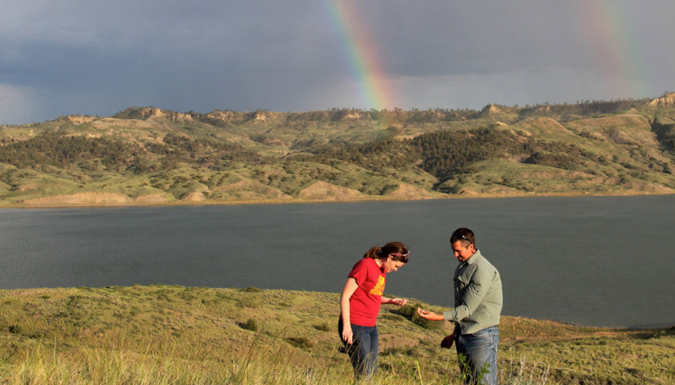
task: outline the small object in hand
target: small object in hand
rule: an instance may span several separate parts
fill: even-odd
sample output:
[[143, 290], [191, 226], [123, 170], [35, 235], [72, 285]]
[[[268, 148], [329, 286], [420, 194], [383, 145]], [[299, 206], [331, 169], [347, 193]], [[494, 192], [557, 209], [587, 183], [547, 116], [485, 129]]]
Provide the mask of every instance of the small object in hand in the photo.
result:
[[345, 353], [349, 354], [356, 350], [358, 346], [359, 342], [359, 340], [354, 340], [352, 344], [348, 344], [338, 347], [338, 352], [341, 353]]
[[452, 346], [455, 338], [454, 334], [450, 334], [443, 339], [441, 343], [441, 348], [443, 348], [450, 349]]

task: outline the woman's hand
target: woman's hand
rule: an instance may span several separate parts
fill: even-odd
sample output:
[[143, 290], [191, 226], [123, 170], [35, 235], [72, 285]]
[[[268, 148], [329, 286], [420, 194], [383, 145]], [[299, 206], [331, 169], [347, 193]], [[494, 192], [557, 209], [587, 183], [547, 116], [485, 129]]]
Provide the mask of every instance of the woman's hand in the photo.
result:
[[444, 319], [443, 315], [442, 314], [438, 314], [430, 311], [423, 310], [420, 308], [417, 309], [417, 314], [421, 317], [428, 320], [437, 321], [443, 321]]
[[407, 299], [397, 298], [388, 298], [383, 296], [382, 298], [381, 296], [381, 303], [384, 304], [394, 304], [400, 306], [407, 304]]
[[392, 298], [390, 303], [400, 306], [403, 306], [407, 304], [407, 299], [396, 298]]
[[343, 341], [346, 341], [349, 346], [353, 343], [353, 332], [351, 328], [351, 325], [347, 324], [343, 326], [342, 337]]

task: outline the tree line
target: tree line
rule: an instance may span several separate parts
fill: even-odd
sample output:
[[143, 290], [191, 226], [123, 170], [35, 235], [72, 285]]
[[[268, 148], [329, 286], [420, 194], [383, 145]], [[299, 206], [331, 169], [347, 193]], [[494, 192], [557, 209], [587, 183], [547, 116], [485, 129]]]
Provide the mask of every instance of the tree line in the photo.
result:
[[[519, 136], [513, 131], [490, 126], [475, 129], [438, 131], [420, 135], [412, 139], [401, 140], [385, 138], [365, 143], [336, 143], [308, 148], [306, 153], [287, 156], [280, 161], [287, 163], [299, 161], [333, 165], [337, 162], [349, 163], [377, 172], [384, 169], [407, 170], [421, 169], [437, 177], [441, 182], [458, 174], [466, 173], [474, 162], [498, 158], [517, 158], [526, 163], [536, 164], [571, 170], [586, 162], [606, 163], [607, 159], [574, 144], [555, 141], [545, 141]], [[84, 168], [94, 160], [109, 170], [142, 174], [171, 170], [183, 164], [214, 170], [226, 170], [236, 166], [268, 164], [279, 160], [268, 158], [238, 145], [207, 139], [193, 139], [185, 136], [170, 134], [166, 135], [161, 142], [129, 143], [117, 138], [95, 138], [54, 133], [45, 133], [27, 140], [13, 142], [0, 146], [0, 162], [13, 165], [19, 168], [37, 168], [46, 165], [64, 168], [74, 164]], [[664, 126], [660, 135], [665, 138], [664, 142], [672, 147], [671, 137], [675, 137], [673, 126]]]

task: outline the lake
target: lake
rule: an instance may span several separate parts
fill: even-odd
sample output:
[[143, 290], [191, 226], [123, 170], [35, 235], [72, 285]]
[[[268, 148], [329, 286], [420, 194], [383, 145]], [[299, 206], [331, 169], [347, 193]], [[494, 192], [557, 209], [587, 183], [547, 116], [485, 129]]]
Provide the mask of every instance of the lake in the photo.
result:
[[304, 204], [62, 209], [0, 209], [0, 289], [159, 284], [212, 287], [252, 287], [340, 293], [350, 269], [370, 247], [401, 240], [412, 250], [408, 265], [387, 276], [386, 294], [419, 299], [439, 306], [452, 306], [452, 275], [457, 262], [450, 251], [449, 236], [456, 227], [468, 227], [475, 231], [479, 250], [500, 270], [504, 288], [504, 315], [557, 320], [588, 326], [643, 327], [675, 325], [675, 233], [675, 195], [624, 197], [545, 197]]

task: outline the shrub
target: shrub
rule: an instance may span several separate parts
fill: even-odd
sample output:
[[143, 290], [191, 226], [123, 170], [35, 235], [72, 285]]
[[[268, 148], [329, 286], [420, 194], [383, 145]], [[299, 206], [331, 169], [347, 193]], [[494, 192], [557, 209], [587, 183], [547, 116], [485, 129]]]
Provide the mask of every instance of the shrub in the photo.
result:
[[323, 331], [330, 331], [330, 327], [325, 323], [324, 324], [314, 325], [314, 327], [316, 330]]
[[257, 323], [254, 319], [250, 318], [244, 323], [241, 323], [240, 326], [243, 329], [255, 332], [258, 331], [258, 327]]
[[417, 303], [413, 305], [404, 305], [399, 309], [399, 313], [414, 323], [426, 329], [434, 329], [438, 328], [442, 326], [442, 322], [432, 321], [427, 320], [421, 317], [417, 313], [417, 307], [423, 307], [421, 304]]
[[287, 341], [293, 346], [299, 348], [305, 348], [309, 349], [313, 347], [314, 346], [312, 342], [308, 339], [305, 337], [289, 337], [291, 338], [286, 338], [286, 342]]
[[246, 288], [240, 289], [241, 292], [251, 292], [255, 293], [257, 292], [261, 292], [264, 290], [254, 287], [248, 287]]
[[417, 303], [414, 308], [412, 305], [407, 304], [399, 308], [399, 313], [404, 316], [410, 319], [415, 311], [416, 313], [416, 309]]

